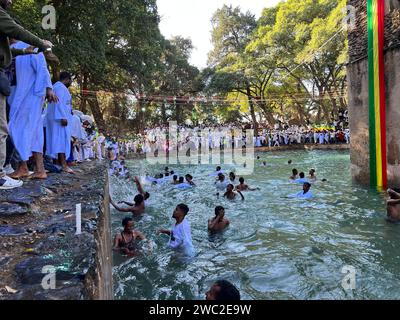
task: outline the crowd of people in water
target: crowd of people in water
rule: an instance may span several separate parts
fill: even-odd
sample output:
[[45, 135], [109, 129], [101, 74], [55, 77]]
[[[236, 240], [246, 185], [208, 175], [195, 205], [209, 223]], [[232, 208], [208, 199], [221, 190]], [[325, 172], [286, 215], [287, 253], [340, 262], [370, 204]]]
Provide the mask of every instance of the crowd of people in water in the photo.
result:
[[[160, 186], [184, 190], [195, 190], [197, 184], [194, 177], [190, 173], [183, 175], [165, 166], [164, 171], [152, 175], [148, 174], [141, 177], [131, 177], [125, 163], [124, 156], [110, 158], [110, 173], [134, 182], [138, 192], [132, 202], [124, 201], [116, 203], [111, 199], [111, 204], [117, 211], [132, 214], [132, 217], [125, 217], [122, 221], [123, 231], [115, 236], [114, 245], [114, 250], [126, 256], [133, 257], [138, 255], [136, 243], [143, 240], [148, 244], [148, 248], [152, 248], [151, 242], [139, 231], [134, 228], [134, 218], [145, 214], [151, 194], [145, 190], [145, 186]], [[194, 257], [195, 251], [192, 240], [190, 223], [187, 218], [190, 209], [186, 204], [182, 203], [177, 205], [172, 214], [175, 224], [171, 229], [158, 229], [157, 234], [168, 235], [168, 247], [188, 257]], [[244, 177], [237, 177], [234, 171], [226, 172], [219, 165], [209, 176], [210, 185], [215, 188], [215, 195], [217, 199], [224, 198], [231, 201], [245, 201], [246, 192], [258, 192], [260, 188], [247, 184]], [[312, 168], [304, 173], [294, 168], [289, 177], [290, 184], [298, 185], [299, 189], [297, 193], [287, 195], [287, 198], [294, 198], [311, 201], [316, 198], [312, 191], [314, 183], [328, 183], [327, 179], [317, 177], [317, 171]], [[222, 232], [231, 225], [223, 206], [217, 205], [215, 209], [214, 216], [209, 219], [207, 225], [208, 231], [212, 234]], [[390, 221], [400, 221], [400, 190], [388, 189], [387, 213]], [[207, 293], [207, 299], [219, 296], [212, 292], [217, 291], [226, 286], [231, 292], [236, 292], [240, 300], [240, 294], [234, 286], [226, 281], [222, 286], [217, 283]], [[266, 166], [268, 162], [257, 155], [256, 161], [262, 166]], [[292, 160], [288, 160], [288, 166], [293, 165]]]
[[[131, 179], [136, 185], [137, 193], [134, 197], [133, 202], [121, 201], [117, 203], [111, 198], [111, 205], [119, 212], [132, 214], [132, 216], [123, 218], [122, 223], [123, 230], [115, 236], [113, 250], [129, 257], [134, 257], [139, 254], [137, 242], [141, 241], [147, 243], [147, 248], [151, 250], [152, 246], [150, 242], [143, 233], [135, 229], [134, 219], [146, 213], [146, 209], [149, 203], [150, 193], [145, 190], [145, 186], [160, 186], [184, 190], [195, 189], [197, 185], [194, 178], [191, 174], [180, 175], [166, 166], [163, 171], [153, 175], [147, 174], [141, 178], [136, 176]], [[196, 251], [192, 242], [191, 229], [187, 216], [190, 212], [190, 208], [186, 204], [182, 203], [177, 205], [172, 214], [175, 224], [171, 229], [159, 229], [156, 234], [168, 236], [168, 247], [187, 257], [193, 257]], [[260, 188], [247, 184], [244, 177], [237, 177], [235, 172], [225, 172], [219, 165], [215, 171], [209, 174], [210, 188], [212, 184], [215, 189], [214, 194], [217, 199], [224, 198], [231, 201], [245, 201], [245, 193], [250, 192], [258, 192]], [[310, 170], [307, 177], [304, 172], [299, 172], [294, 168], [288, 180], [292, 183], [299, 186], [299, 192], [287, 196], [288, 198], [313, 199], [312, 186], [318, 180], [314, 169]], [[222, 232], [231, 225], [223, 206], [217, 205], [214, 211], [214, 216], [209, 219], [207, 225], [208, 231], [213, 234]], [[207, 294], [207, 299], [216, 298], [215, 291], [221, 290], [221, 284], [216, 283]], [[240, 294], [234, 286], [225, 281], [222, 286], [237, 293], [236, 297], [240, 298]], [[266, 161], [257, 156], [257, 161], [265, 166]], [[111, 167], [115, 166], [116, 160], [110, 161]], [[120, 165], [125, 167], [124, 160], [119, 160]], [[292, 164], [291, 159], [288, 164]]]

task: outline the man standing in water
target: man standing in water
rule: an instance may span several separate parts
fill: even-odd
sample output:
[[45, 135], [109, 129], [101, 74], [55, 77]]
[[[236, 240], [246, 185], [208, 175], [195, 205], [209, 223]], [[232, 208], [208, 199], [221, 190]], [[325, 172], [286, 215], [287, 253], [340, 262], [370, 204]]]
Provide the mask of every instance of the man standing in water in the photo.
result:
[[307, 182], [303, 184], [303, 191], [301, 191], [294, 195], [288, 197], [294, 198], [305, 199], [310, 199], [314, 197], [313, 194], [310, 189], [311, 189], [311, 184]]
[[179, 204], [174, 211], [172, 216], [176, 221], [176, 223], [172, 230], [160, 229], [157, 234], [165, 234], [171, 237], [170, 238], [168, 245], [170, 248], [181, 252], [188, 256], [194, 256], [194, 248], [192, 242], [191, 230], [190, 225], [186, 217], [189, 211], [189, 207], [184, 204]]
[[232, 190], [234, 190], [234, 186], [231, 184], [230, 183], [227, 187], [226, 191], [224, 195], [228, 200], [235, 200], [238, 193], [241, 197], [243, 202], [245, 199], [243, 195], [239, 189], [237, 192], [237, 193]]
[[215, 209], [215, 217], [209, 220], [208, 223], [208, 230], [211, 232], [217, 232], [221, 231], [227, 227], [228, 227], [230, 223], [229, 220], [225, 219], [225, 209], [221, 206], [217, 206]]
[[134, 230], [134, 223], [132, 218], [127, 217], [122, 220], [122, 225], [124, 229], [121, 233], [116, 235], [114, 241], [114, 245], [113, 250], [129, 256], [131, 257], [137, 255], [136, 250], [136, 241], [141, 240], [146, 241], [146, 238], [141, 232]]

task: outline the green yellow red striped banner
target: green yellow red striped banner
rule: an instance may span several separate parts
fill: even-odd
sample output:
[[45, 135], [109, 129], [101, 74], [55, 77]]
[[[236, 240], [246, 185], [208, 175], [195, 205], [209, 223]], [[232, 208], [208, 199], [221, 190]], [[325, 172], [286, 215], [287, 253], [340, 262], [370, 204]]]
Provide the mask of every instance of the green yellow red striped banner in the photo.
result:
[[386, 123], [386, 101], [384, 71], [384, 16], [385, 12], [384, 5], [385, 0], [367, 0], [368, 32], [368, 55], [369, 97], [369, 107], [370, 163], [370, 180], [372, 186], [387, 187], [387, 168]]

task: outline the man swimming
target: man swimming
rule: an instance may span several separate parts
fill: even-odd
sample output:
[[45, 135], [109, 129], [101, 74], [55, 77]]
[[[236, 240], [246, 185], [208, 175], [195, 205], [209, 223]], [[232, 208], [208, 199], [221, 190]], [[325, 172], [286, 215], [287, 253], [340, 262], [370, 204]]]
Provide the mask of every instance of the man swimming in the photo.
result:
[[240, 190], [237, 190], [237, 193], [232, 190], [234, 190], [234, 186], [232, 184], [228, 184], [226, 191], [224, 195], [228, 200], [235, 200], [238, 193], [241, 197], [243, 202], [245, 199], [243, 195]]
[[215, 209], [215, 217], [209, 220], [208, 223], [208, 230], [211, 232], [216, 232], [221, 231], [227, 227], [228, 227], [230, 223], [229, 220], [225, 219], [225, 210], [222, 206], [217, 206]]
[[137, 255], [136, 248], [136, 242], [140, 240], [147, 240], [145, 236], [141, 232], [134, 230], [134, 223], [132, 218], [127, 217], [122, 220], [122, 225], [124, 229], [121, 233], [116, 235], [114, 239], [114, 245], [113, 250], [132, 257]]
[[229, 175], [229, 179], [231, 183], [235, 183], [236, 179], [235, 173], [234, 172], [230, 172]]
[[134, 204], [129, 203], [124, 201], [120, 202], [125, 204], [129, 206], [126, 208], [122, 208], [117, 206], [113, 201], [110, 195], [110, 202], [111, 204], [117, 211], [122, 212], [129, 212], [136, 216], [143, 214], [145, 211], [145, 204], [143, 195], [139, 194], [135, 196], [134, 200]]
[[239, 191], [253, 191], [260, 190], [260, 188], [250, 188], [246, 183], [245, 185], [245, 180], [242, 176], [239, 180], [240, 183], [237, 187], [236, 185], [236, 190]]
[[387, 202], [387, 216], [390, 221], [395, 222], [399, 222], [400, 220], [400, 206], [399, 208], [400, 200], [400, 194], [395, 191], [391, 189], [387, 189], [387, 193], [390, 199]]
[[191, 230], [190, 225], [186, 217], [189, 211], [189, 207], [184, 204], [179, 204], [175, 209], [172, 217], [177, 221], [172, 229], [173, 230], [161, 229], [158, 232], [158, 234], [165, 234], [171, 237], [167, 245], [172, 249], [180, 251], [186, 255], [190, 256], [194, 256], [194, 248], [192, 243]]

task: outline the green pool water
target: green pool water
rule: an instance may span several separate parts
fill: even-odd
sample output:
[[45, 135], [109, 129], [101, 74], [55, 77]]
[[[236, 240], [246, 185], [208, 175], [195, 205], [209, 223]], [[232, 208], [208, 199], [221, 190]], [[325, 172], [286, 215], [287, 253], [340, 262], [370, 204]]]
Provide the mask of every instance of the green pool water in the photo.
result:
[[[159, 187], [145, 186], [151, 194], [151, 200], [146, 214], [136, 221], [136, 227], [146, 235], [154, 244], [153, 252], [144, 252], [141, 256], [130, 259], [114, 254], [114, 274], [115, 298], [120, 299], [204, 299], [205, 293], [216, 279], [226, 279], [234, 283], [239, 289], [244, 299], [400, 299], [400, 226], [386, 221], [385, 199], [383, 193], [351, 184], [349, 152], [345, 151], [294, 151], [258, 153], [262, 160], [256, 161], [254, 174], [244, 177], [250, 186], [261, 187], [261, 191], [245, 193], [246, 201], [228, 201], [215, 196], [216, 191], [209, 173], [215, 170], [215, 165], [183, 166], [169, 166], [181, 174], [192, 173], [198, 186], [192, 190], [175, 190], [169, 185]], [[172, 211], [178, 203], [185, 203], [191, 208], [188, 217], [191, 224], [193, 240], [197, 255], [192, 262], [181, 262], [166, 246], [168, 238], [156, 235], [157, 229], [172, 227]], [[312, 187], [316, 199], [310, 201], [282, 198], [301, 190], [301, 186], [289, 183], [288, 178], [293, 168], [308, 173], [309, 169], [315, 168], [319, 179], [326, 178], [328, 183], [318, 182]], [[207, 220], [212, 217], [216, 205], [223, 205], [232, 224], [223, 234], [212, 237], [207, 232]], [[134, 184], [112, 178], [112, 194], [116, 201], [125, 200], [131, 201], [136, 192]], [[150, 165], [143, 161], [130, 161], [129, 166], [132, 173], [142, 175], [146, 172], [155, 174], [163, 171], [164, 165]], [[341, 286], [345, 275], [342, 271], [343, 266], [353, 266], [356, 271], [356, 290], [346, 290]], [[112, 210], [113, 230], [119, 233], [121, 220], [125, 215]], [[227, 173], [235, 167], [223, 164], [223, 168]], [[269, 163], [267, 167], [260, 166], [263, 159]], [[294, 164], [287, 165], [290, 158]]]

